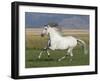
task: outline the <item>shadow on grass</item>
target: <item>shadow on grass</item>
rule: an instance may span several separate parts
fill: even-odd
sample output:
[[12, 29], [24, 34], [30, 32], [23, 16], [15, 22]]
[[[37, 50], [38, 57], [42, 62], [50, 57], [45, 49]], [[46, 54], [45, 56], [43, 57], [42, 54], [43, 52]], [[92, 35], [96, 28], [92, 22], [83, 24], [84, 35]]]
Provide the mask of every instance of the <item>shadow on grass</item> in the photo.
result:
[[49, 61], [47, 62], [53, 61], [57, 61], [57, 59], [49, 58], [40, 59], [36, 58], [38, 59], [31, 59], [26, 61], [30, 62], [34, 61], [38, 62]]

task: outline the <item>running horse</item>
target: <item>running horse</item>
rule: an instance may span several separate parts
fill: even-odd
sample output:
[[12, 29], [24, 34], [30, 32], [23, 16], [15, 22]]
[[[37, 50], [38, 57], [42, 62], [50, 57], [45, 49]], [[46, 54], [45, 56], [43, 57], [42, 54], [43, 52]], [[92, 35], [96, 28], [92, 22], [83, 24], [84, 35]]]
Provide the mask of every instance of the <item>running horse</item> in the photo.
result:
[[86, 43], [82, 40], [76, 38], [72, 36], [62, 36], [57, 30], [57, 28], [53, 27], [52, 27], [49, 25], [45, 25], [41, 34], [42, 37], [44, 37], [44, 35], [48, 35], [49, 39], [48, 40], [47, 46], [41, 51], [38, 57], [40, 60], [42, 53], [43, 55], [43, 53], [45, 50], [49, 58], [50, 54], [48, 50], [48, 49], [53, 50], [66, 50], [67, 52], [64, 56], [58, 59], [58, 61], [60, 61], [66, 58], [67, 55], [71, 55], [69, 56], [73, 57], [73, 49], [78, 45], [78, 41], [84, 48], [84, 54], [88, 54], [87, 53]]

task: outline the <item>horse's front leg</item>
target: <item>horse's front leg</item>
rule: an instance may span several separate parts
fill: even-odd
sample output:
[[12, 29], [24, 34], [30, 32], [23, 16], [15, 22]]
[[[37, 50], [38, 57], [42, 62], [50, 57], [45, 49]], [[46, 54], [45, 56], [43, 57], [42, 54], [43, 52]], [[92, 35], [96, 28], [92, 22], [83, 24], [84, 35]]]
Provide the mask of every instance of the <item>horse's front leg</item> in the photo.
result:
[[42, 50], [39, 55], [38, 58], [40, 59], [43, 53], [43, 52], [47, 50], [47, 47], [46, 47], [43, 49]]
[[46, 52], [49, 58], [50, 56], [50, 54], [48, 50], [51, 45], [51, 43], [49, 39], [47, 45], [44, 49], [43, 48], [38, 57], [40, 59], [44, 51], [46, 51]]
[[46, 50], [48, 57], [50, 57], [50, 54], [48, 50]]
[[42, 50], [39, 55], [38, 58], [40, 59], [43, 52], [43, 50]]
[[50, 52], [49, 54], [48, 48], [44, 48], [40, 53], [38, 57], [40, 59], [44, 51], [45, 52], [46, 52], [49, 58], [50, 56]]

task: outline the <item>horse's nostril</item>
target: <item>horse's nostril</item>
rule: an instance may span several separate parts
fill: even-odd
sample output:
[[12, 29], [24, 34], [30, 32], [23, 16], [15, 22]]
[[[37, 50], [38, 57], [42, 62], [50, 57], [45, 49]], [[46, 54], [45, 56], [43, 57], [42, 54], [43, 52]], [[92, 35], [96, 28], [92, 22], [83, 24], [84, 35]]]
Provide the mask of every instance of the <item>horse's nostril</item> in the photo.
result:
[[45, 34], [41, 34], [41, 37], [45, 36], [43, 35]]

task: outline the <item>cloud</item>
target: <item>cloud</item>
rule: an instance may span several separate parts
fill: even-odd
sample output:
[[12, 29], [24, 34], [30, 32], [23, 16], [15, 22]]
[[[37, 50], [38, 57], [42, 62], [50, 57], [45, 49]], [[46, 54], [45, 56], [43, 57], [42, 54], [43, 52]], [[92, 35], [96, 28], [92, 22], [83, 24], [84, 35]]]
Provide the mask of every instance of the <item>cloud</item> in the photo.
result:
[[44, 13], [40, 13], [26, 12], [25, 15], [25, 23], [26, 27], [41, 27], [46, 24], [50, 22], [55, 22], [59, 24], [60, 26], [68, 28], [88, 28], [89, 26], [89, 16], [85, 15], [79, 15], [65, 14], [58, 14]]
[[89, 23], [86, 22], [89, 22], [88, 19], [84, 18], [80, 16], [72, 16], [74, 17], [66, 18], [62, 19], [62, 21], [58, 23], [63, 27], [70, 28], [88, 28], [89, 27]]

